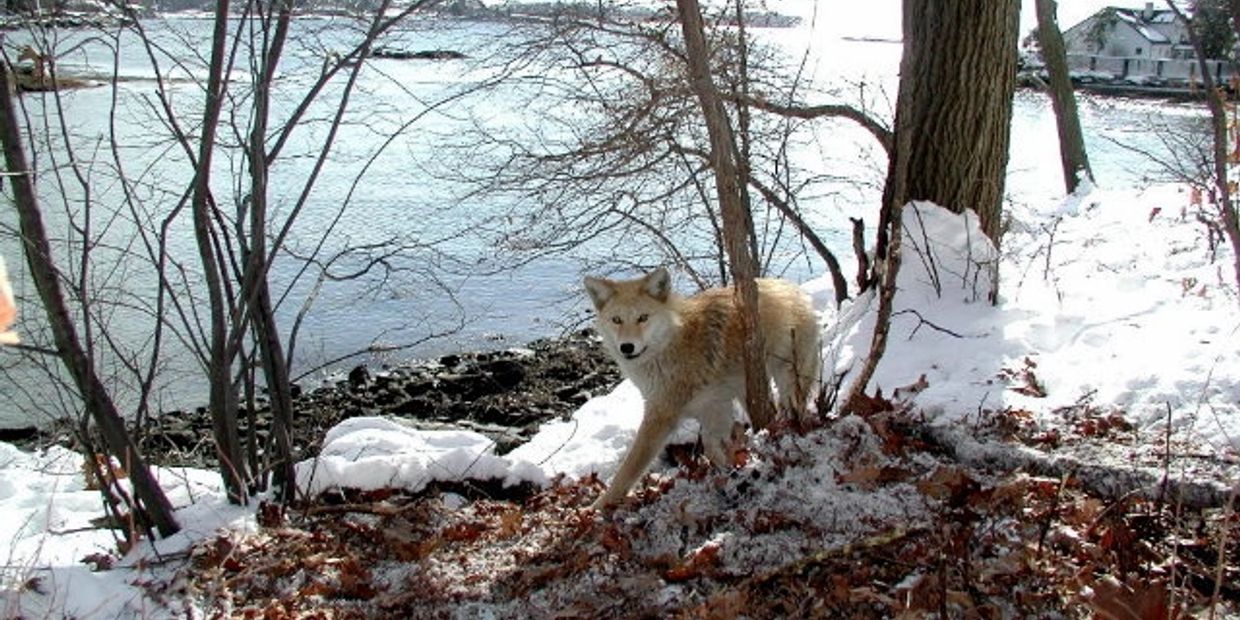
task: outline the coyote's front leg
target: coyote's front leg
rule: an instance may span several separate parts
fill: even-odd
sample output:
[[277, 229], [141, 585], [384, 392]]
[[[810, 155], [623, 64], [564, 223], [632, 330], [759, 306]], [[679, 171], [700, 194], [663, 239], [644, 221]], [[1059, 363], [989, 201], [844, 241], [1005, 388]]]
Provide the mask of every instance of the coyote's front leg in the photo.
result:
[[632, 485], [643, 475], [654, 458], [663, 447], [666, 440], [677, 421], [674, 410], [647, 406], [634, 441], [605, 491], [592, 506], [598, 510], [615, 504], [624, 499]]

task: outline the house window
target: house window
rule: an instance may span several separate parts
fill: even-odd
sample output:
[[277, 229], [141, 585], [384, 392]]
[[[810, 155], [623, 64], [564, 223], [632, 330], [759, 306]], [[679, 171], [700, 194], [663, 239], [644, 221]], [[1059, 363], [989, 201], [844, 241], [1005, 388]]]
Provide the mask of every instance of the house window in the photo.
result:
[[1143, 52], [1143, 48], [1139, 47], [1135, 48], [1135, 55], [1140, 56]]

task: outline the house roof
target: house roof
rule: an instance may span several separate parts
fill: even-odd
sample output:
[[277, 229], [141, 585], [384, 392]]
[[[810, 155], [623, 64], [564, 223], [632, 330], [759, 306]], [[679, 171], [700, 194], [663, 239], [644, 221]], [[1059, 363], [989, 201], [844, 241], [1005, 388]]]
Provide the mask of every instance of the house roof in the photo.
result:
[[[1178, 19], [1174, 11], [1167, 9], [1158, 9], [1148, 6], [1144, 9], [1140, 8], [1120, 7], [1111, 6], [1101, 9], [1088, 18], [1069, 28], [1069, 32], [1087, 26], [1094, 21], [1108, 15], [1113, 19], [1123, 23], [1152, 44], [1169, 44], [1173, 43], [1166, 33], [1166, 27], [1177, 23]], [[1182, 7], [1181, 10], [1187, 15], [1191, 17], [1191, 7]]]
[[1174, 12], [1168, 9], [1162, 9], [1150, 11], [1150, 17], [1145, 19], [1145, 12], [1141, 9], [1113, 8], [1115, 15], [1121, 20], [1127, 23], [1143, 37], [1152, 43], [1159, 44], [1171, 43], [1170, 38], [1149, 26], [1153, 24], [1173, 24], [1176, 19]]

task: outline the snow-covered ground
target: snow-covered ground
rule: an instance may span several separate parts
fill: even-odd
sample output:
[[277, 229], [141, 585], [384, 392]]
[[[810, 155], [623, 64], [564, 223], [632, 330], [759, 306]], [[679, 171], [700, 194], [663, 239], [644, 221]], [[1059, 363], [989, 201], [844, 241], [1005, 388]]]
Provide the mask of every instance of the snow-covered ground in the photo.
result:
[[[1183, 187], [1164, 185], [1142, 190], [1093, 190], [1014, 214], [998, 265], [1002, 291], [997, 306], [985, 301], [994, 254], [971, 215], [956, 216], [930, 204], [914, 204], [905, 209], [905, 256], [888, 351], [871, 385], [890, 395], [896, 390], [935, 423], [960, 427], [980, 423], [985, 416], [1017, 411], [1047, 430], [1066, 425], [1084, 408], [1122, 416], [1133, 427], [1119, 449], [1105, 441], [1067, 445], [1092, 461], [1108, 461], [1116, 467], [1155, 466], [1168, 434], [1213, 466], [1199, 469], [1217, 484], [1235, 485], [1240, 451], [1240, 315], [1230, 247], [1212, 248]], [[158, 469], [184, 530], [169, 540], [141, 544], [107, 571], [92, 572], [82, 558], [116, 548], [110, 533], [88, 526], [103, 513], [97, 492], [86, 490], [79, 456], [59, 448], [32, 455], [0, 443], [0, 519], [12, 533], [2, 574], [2, 615], [32, 617], [63, 614], [81, 618], [156, 617], [175, 614], [156, 600], [177, 601], [177, 593], [160, 589], [161, 580], [184, 565], [186, 547], [221, 528], [254, 529], [253, 511], [227, 505], [215, 472]], [[464, 431], [420, 431], [386, 419], [352, 418], [329, 432], [319, 459], [298, 464], [299, 481], [309, 493], [335, 486], [423, 488], [429, 481], [491, 478], [547, 484], [557, 476], [610, 475], [631, 440], [641, 416], [641, 395], [627, 382], [585, 404], [570, 420], [549, 422], [532, 441], [501, 458], [484, 436]], [[868, 297], [834, 310], [828, 277], [806, 283], [824, 317], [826, 366], [841, 372], [857, 362], [871, 339], [873, 302]]]

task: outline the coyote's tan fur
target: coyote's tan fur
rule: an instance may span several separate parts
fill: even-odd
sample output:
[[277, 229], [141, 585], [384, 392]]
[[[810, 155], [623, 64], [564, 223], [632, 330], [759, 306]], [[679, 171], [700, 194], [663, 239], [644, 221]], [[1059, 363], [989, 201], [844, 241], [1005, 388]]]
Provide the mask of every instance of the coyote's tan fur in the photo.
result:
[[[623, 499], [636, 480], [641, 476], [685, 416], [699, 420], [704, 453], [717, 467], [729, 466], [734, 402], [744, 402], [743, 345], [741, 321], [732, 288], [714, 288], [685, 299], [672, 293], [669, 274], [661, 268], [638, 279], [621, 281], [587, 277], [584, 283], [597, 312], [597, 327], [606, 349], [644, 396], [645, 408], [637, 436], [608, 487], [595, 505], [606, 506]], [[762, 278], [758, 280], [760, 328], [765, 339], [767, 368], [776, 385], [782, 409], [801, 411], [817, 385], [820, 360], [818, 322], [808, 298], [793, 282]]]

